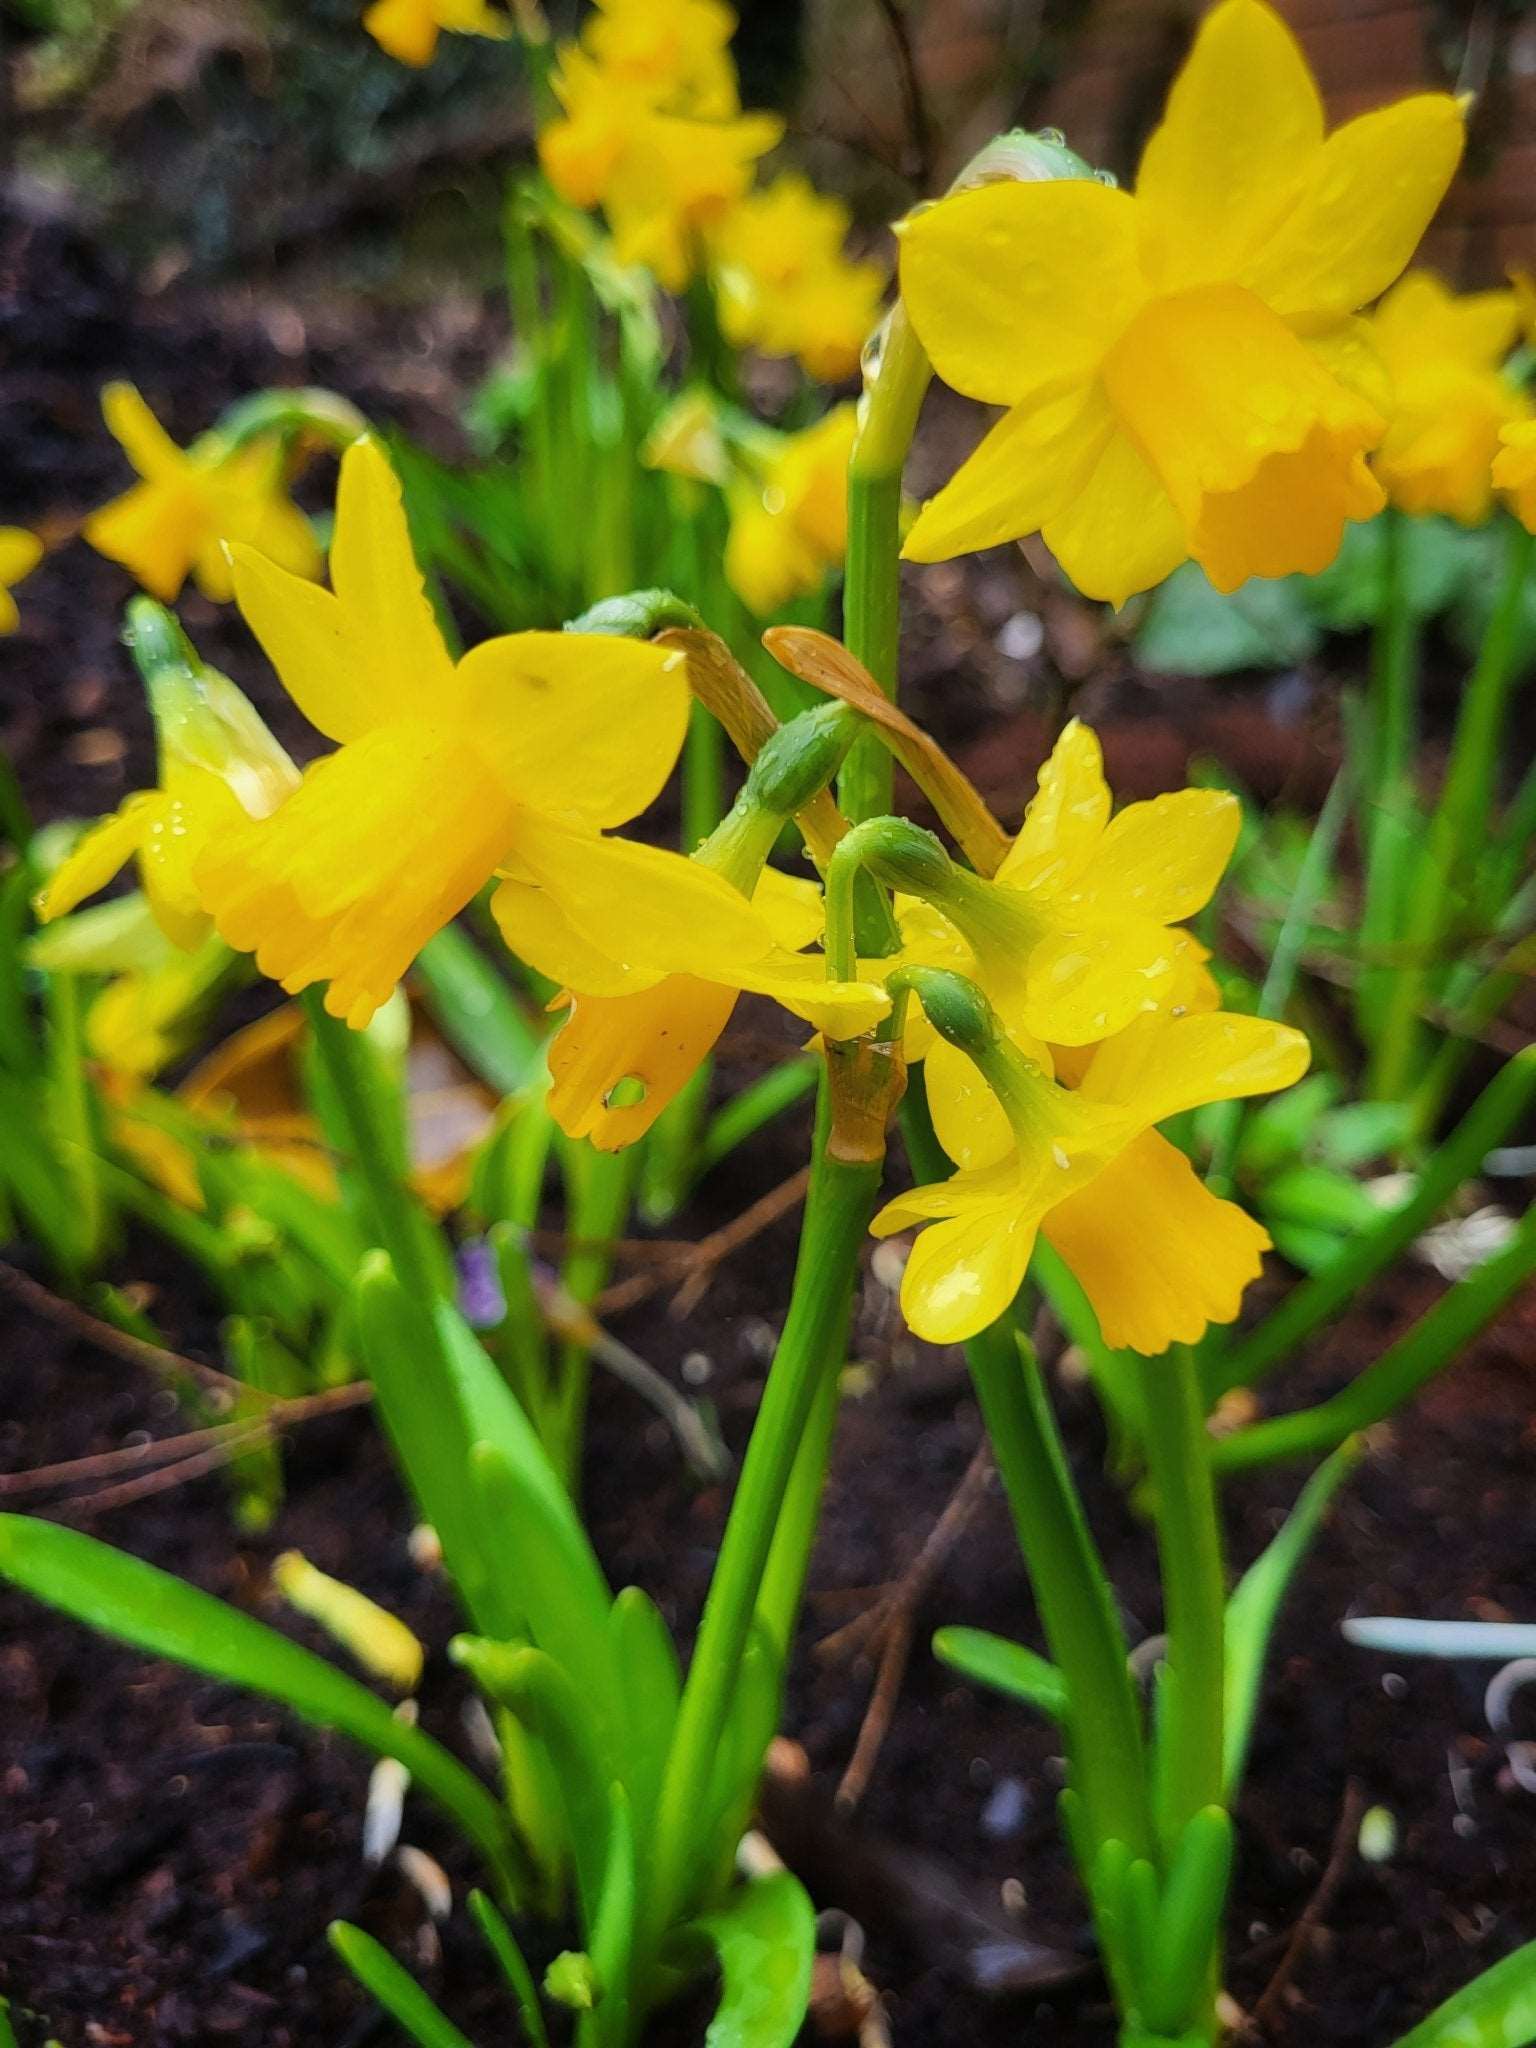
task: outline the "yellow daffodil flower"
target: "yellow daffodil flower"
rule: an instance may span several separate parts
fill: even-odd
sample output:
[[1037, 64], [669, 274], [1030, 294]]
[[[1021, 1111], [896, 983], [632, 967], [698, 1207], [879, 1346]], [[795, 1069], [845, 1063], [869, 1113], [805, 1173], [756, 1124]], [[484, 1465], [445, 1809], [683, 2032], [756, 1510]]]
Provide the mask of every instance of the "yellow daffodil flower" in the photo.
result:
[[512, 949], [567, 983], [568, 1017], [550, 1048], [550, 1112], [570, 1137], [588, 1137], [599, 1150], [619, 1150], [641, 1137], [713, 1049], [743, 991], [767, 995], [829, 1037], [843, 1039], [871, 1030], [890, 1007], [879, 982], [831, 982], [821, 954], [802, 951], [821, 935], [821, 893], [813, 882], [766, 869], [748, 903], [720, 876], [709, 876], [721, 888], [699, 893], [700, 918], [722, 909], [692, 935], [675, 934], [661, 957], [693, 966], [650, 981], [607, 963], [597, 991], [582, 992], [598, 976], [572, 952], [531, 954], [523, 889], [505, 884], [492, 905]]
[[[1002, 864], [990, 881], [948, 864], [929, 901], [902, 909], [904, 951], [890, 966], [915, 962], [958, 970], [979, 984], [1013, 1031], [1060, 1045], [1091, 1045], [1120, 1030], [1139, 1014], [1188, 1002], [1188, 976], [1204, 953], [1178, 925], [1208, 902], [1232, 853], [1240, 821], [1238, 800], [1223, 791], [1185, 790], [1128, 806], [1113, 818], [1098, 738], [1075, 719], [1064, 730], [1039, 776], [1038, 791]], [[901, 867], [888, 872], [875, 870], [902, 889], [912, 886]]]
[[159, 782], [154, 790], [131, 793], [116, 812], [88, 831], [39, 893], [36, 911], [43, 922], [59, 917], [105, 886], [131, 858], [135, 859], [148, 903], [161, 930], [173, 944], [188, 951], [201, 945], [212, 929], [193, 876], [199, 854], [235, 829], [273, 813], [299, 786], [298, 770], [244, 695], [226, 678], [189, 660], [168, 659], [150, 675], [147, 686], [157, 734]]
[[[328, 1009], [360, 1028], [386, 998], [428, 938], [455, 915], [504, 861], [535, 873], [558, 910], [567, 891], [609, 887], [630, 851], [599, 835], [645, 809], [670, 773], [686, 731], [690, 698], [683, 659], [644, 642], [592, 635], [533, 631], [485, 641], [455, 663], [446, 649], [413, 556], [398, 481], [379, 446], [367, 438], [349, 447], [341, 463], [329, 590], [301, 580], [244, 545], [233, 549], [238, 604], [296, 704], [339, 750], [308, 768], [299, 787], [273, 815], [230, 828], [198, 860], [196, 885], [221, 934], [291, 992], [324, 981]], [[645, 923], [648, 907], [632, 897], [609, 905], [614, 920]]]
[[1372, 463], [1393, 504], [1410, 515], [1443, 514], [1470, 526], [1487, 518], [1493, 495], [1492, 469], [1502, 429], [1530, 415], [1530, 400], [1500, 369], [1518, 337], [1520, 314], [1513, 290], [1454, 295], [1431, 273], [1415, 270], [1385, 297], [1371, 320], [1372, 338], [1392, 385], [1388, 432]]
[[696, 270], [705, 233], [750, 187], [755, 161], [778, 143], [784, 127], [778, 115], [751, 113], [710, 120], [659, 110], [648, 103], [629, 81], [593, 63], [579, 48], [566, 48], [552, 82], [564, 113], [540, 131], [539, 161], [557, 192], [573, 205], [604, 210], [618, 262], [646, 267], [668, 290], [682, 290]]
[[1242, 1210], [1208, 1192], [1183, 1155], [1153, 1128], [1188, 1107], [1286, 1088], [1305, 1072], [1310, 1052], [1300, 1032], [1267, 1020], [1209, 1011], [1144, 1017], [1089, 1052], [1058, 1064], [1073, 1085], [1053, 1077], [1051, 1052], [1032, 1041], [1012, 1046], [1002, 1101], [978, 1084], [975, 1068], [951, 1046], [936, 1047], [926, 1070], [936, 1132], [960, 1169], [950, 1181], [915, 1189], [885, 1206], [871, 1227], [880, 1236], [921, 1224], [901, 1285], [903, 1311], [913, 1332], [935, 1343], [963, 1342], [1005, 1313], [1021, 1285], [1039, 1233], [1067, 1262], [1092, 1303], [1107, 1344], [1152, 1353], [1199, 1338], [1208, 1323], [1233, 1319], [1270, 1239]]
[[879, 321], [886, 274], [878, 262], [848, 260], [842, 252], [851, 225], [848, 209], [837, 199], [818, 194], [805, 177], [787, 171], [734, 205], [711, 237], [721, 324], [727, 338], [739, 347], [752, 347], [768, 356], [797, 356], [811, 376], [833, 381], [849, 376], [858, 368], [864, 345]]
[[1513, 513], [1529, 531], [1536, 533], [1536, 419], [1527, 419], [1503, 428], [1500, 435], [1501, 445], [1492, 467], [1492, 482], [1506, 497]]
[[227, 602], [232, 589], [225, 542], [249, 543], [301, 576], [317, 575], [321, 558], [309, 522], [285, 494], [282, 451], [274, 438], [266, 435], [232, 451], [210, 434], [183, 451], [169, 437], [131, 384], [113, 383], [101, 394], [104, 419], [143, 481], [86, 518], [81, 531], [92, 548], [129, 569], [147, 591], [166, 602], [174, 601], [190, 573], [207, 598]]
[[32, 572], [44, 554], [43, 543], [35, 534], [24, 528], [0, 525], [0, 635], [14, 633], [19, 624], [19, 612], [11, 592], [12, 588]]
[[916, 521], [905, 546], [911, 559], [933, 561], [1039, 531], [1081, 591], [1119, 604], [1192, 556], [1224, 592], [1251, 576], [1320, 571], [1336, 553], [1346, 520], [1372, 517], [1384, 500], [1365, 460], [1387, 425], [1367, 392], [1375, 381], [1354, 315], [1401, 273], [1460, 161], [1463, 113], [1451, 95], [1421, 94], [1351, 121], [1325, 137], [1322, 103], [1294, 35], [1263, 0], [1222, 0], [1206, 17], [1141, 162], [1133, 195], [1091, 180], [991, 184], [949, 197], [911, 217], [900, 230], [901, 291], [917, 333], [939, 373], [958, 390], [1009, 410]]
[[856, 408], [850, 403], [835, 407], [812, 427], [784, 438], [777, 448], [749, 464], [727, 490], [730, 521], [724, 564], [727, 581], [757, 618], [769, 618], [794, 598], [814, 592], [844, 558], [847, 534], [847, 466], [856, 429]]
[[597, 0], [582, 30], [581, 45], [611, 79], [621, 81], [653, 107], [703, 120], [727, 120], [739, 112], [738, 81], [728, 47], [737, 25], [736, 14], [720, 0], [624, 0]]
[[484, 0], [374, 0], [362, 15], [362, 26], [387, 53], [401, 63], [420, 69], [433, 60], [442, 31], [504, 40], [511, 32], [511, 22]]

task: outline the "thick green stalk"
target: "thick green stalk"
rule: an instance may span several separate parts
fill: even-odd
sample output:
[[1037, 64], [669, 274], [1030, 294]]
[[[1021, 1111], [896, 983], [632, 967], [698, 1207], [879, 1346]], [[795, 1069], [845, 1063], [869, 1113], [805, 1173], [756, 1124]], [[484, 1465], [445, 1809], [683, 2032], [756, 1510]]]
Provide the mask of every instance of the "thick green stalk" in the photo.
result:
[[1194, 1358], [1184, 1345], [1174, 1345], [1166, 1355], [1141, 1362], [1146, 1446], [1163, 1586], [1167, 1647], [1156, 1734], [1159, 1825], [1165, 1855], [1171, 1853], [1188, 1821], [1205, 1807], [1222, 1804], [1224, 1793], [1224, 1624], [1226, 1592], [1220, 1531], [1203, 1400]]
[[[860, 424], [850, 460], [847, 551], [844, 591], [844, 639], [849, 649], [891, 697], [897, 694], [899, 635], [899, 583], [901, 476], [932, 369], [899, 300], [867, 366]], [[851, 749], [838, 786], [841, 806], [852, 823], [890, 811], [893, 769], [888, 751], [872, 733]]]
[[649, 1896], [653, 1944], [687, 1905], [704, 1845], [697, 1840], [698, 1823], [735, 1691], [799, 1448], [826, 1381], [843, 1369], [858, 1260], [882, 1174], [880, 1160], [848, 1163], [830, 1155], [830, 1087], [823, 1083], [812, 1168], [788, 1316], [769, 1372], [715, 1567], [690, 1665], [660, 1794]]
[[1222, 1475], [1278, 1462], [1327, 1454], [1352, 1435], [1380, 1423], [1411, 1399], [1432, 1376], [1453, 1362], [1460, 1349], [1482, 1330], [1536, 1269], [1536, 1208], [1532, 1206], [1503, 1250], [1451, 1287], [1438, 1303], [1361, 1375], [1332, 1399], [1306, 1410], [1255, 1424], [1213, 1444], [1212, 1465]]
[[1498, 746], [1506, 721], [1509, 693], [1516, 671], [1521, 616], [1536, 538], [1512, 521], [1507, 564], [1499, 598], [1461, 704], [1446, 782], [1430, 827], [1426, 856], [1401, 915], [1403, 962], [1393, 975], [1383, 1023], [1374, 1047], [1371, 1094], [1379, 1099], [1398, 1099], [1406, 1094], [1418, 1067], [1423, 1015], [1435, 987], [1435, 966], [1460, 894], [1471, 877], [1477, 850], [1487, 834], [1496, 783]]
[[[1120, 1839], [1139, 1857], [1155, 1855], [1142, 1719], [1114, 1597], [1076, 1489], [1035, 1356], [1006, 1320], [990, 1327], [965, 1346], [967, 1363], [998, 1466], [1051, 1655], [1066, 1677], [1070, 1702], [1067, 1735], [1071, 1781], [1082, 1801], [1092, 1844]], [[910, 1086], [902, 1111], [902, 1129], [914, 1175], [923, 1182], [946, 1178], [953, 1170], [934, 1135], [920, 1088]]]
[[1390, 511], [1382, 515], [1383, 570], [1380, 608], [1373, 637], [1365, 771], [1357, 780], [1365, 858], [1365, 892], [1359, 940], [1366, 959], [1356, 996], [1356, 1011], [1367, 1042], [1375, 1044], [1383, 1008], [1389, 1000], [1396, 970], [1375, 957], [1392, 946], [1406, 892], [1407, 870], [1417, 850], [1412, 781], [1416, 742], [1419, 630], [1405, 585], [1403, 516]]

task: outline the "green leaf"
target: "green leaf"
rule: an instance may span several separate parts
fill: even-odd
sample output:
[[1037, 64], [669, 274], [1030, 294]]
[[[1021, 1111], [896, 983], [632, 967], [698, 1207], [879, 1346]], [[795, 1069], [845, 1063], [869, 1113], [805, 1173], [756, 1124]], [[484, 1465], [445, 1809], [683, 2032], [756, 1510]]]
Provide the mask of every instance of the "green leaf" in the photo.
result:
[[530, 2048], [549, 2048], [547, 2033], [532, 1972], [505, 1919], [489, 1897], [477, 1889], [469, 1893], [467, 1903], [513, 1994]]
[[633, 2008], [632, 1984], [638, 1892], [638, 1875], [633, 1827], [623, 1787], [615, 1783], [611, 1789], [606, 1831], [607, 1857], [598, 1912], [589, 1936], [589, 1948], [602, 1993], [594, 2013], [577, 2026], [577, 2048], [623, 2048], [630, 2038]]
[[1362, 1441], [1350, 1441], [1336, 1450], [1309, 1480], [1280, 1530], [1244, 1575], [1228, 1599], [1225, 1618], [1225, 1784], [1228, 1796], [1234, 1796], [1242, 1778], [1271, 1636], [1282, 1603], [1291, 1580], [1319, 1530], [1337, 1490], [1358, 1465], [1365, 1449]]
[[380, 1756], [393, 1757], [454, 1816], [500, 1874], [507, 1876], [510, 1844], [505, 1818], [495, 1800], [458, 1760], [428, 1735], [397, 1719], [386, 1704], [356, 1681], [261, 1622], [159, 1569], [74, 1530], [31, 1517], [3, 1513], [0, 1517], [0, 1574], [36, 1597], [107, 1635], [216, 1678], [281, 1701], [314, 1726], [342, 1731]]
[[690, 1930], [704, 1937], [718, 1954], [722, 1977], [722, 1995], [706, 2035], [705, 2048], [791, 2048], [808, 2007], [815, 1948], [815, 1916], [812, 1903], [796, 1877], [781, 1871], [736, 1889], [720, 1908], [691, 1922]]
[[1198, 566], [1190, 562], [1175, 572], [1152, 596], [1135, 640], [1138, 660], [1145, 669], [1206, 677], [1252, 668], [1289, 668], [1307, 660], [1316, 650], [1321, 636], [1307, 606], [1303, 578], [1252, 579], [1230, 595], [1218, 593]]
[[1229, 1813], [1214, 1804], [1193, 1814], [1178, 1837], [1163, 1884], [1146, 1984], [1146, 2016], [1160, 2030], [1174, 2035], [1185, 2025], [1209, 1975], [1223, 1920], [1233, 1853], [1233, 1828]]
[[509, 984], [459, 925], [448, 925], [427, 942], [418, 956], [414, 972], [423, 988], [427, 1010], [451, 1046], [478, 1077], [501, 1096], [518, 1094], [534, 1080], [544, 1060], [545, 1036], [518, 1001]]
[[1066, 1681], [1058, 1667], [1029, 1648], [988, 1631], [972, 1627], [947, 1626], [934, 1633], [932, 1648], [939, 1661], [976, 1683], [1025, 1702], [1059, 1723], [1066, 1719], [1069, 1709]]
[[[1411, 614], [1420, 619], [1432, 618], [1459, 599], [1478, 578], [1487, 550], [1481, 533], [1471, 533], [1445, 518], [1427, 517], [1401, 520], [1398, 538], [1403, 557], [1400, 587]], [[1328, 568], [1305, 581], [1305, 600], [1314, 618], [1331, 631], [1355, 631], [1373, 625], [1382, 614], [1386, 585], [1384, 523], [1374, 521], [1347, 525], [1338, 554]]]
[[1274, 1218], [1305, 1227], [1347, 1234], [1369, 1230], [1382, 1216], [1381, 1206], [1364, 1186], [1349, 1175], [1324, 1165], [1300, 1163], [1277, 1172], [1263, 1184], [1260, 1200], [1266, 1220]]
[[1485, 1971], [1399, 2040], [1395, 2048], [1523, 2048], [1536, 2039], [1536, 1943], [1531, 1941]]
[[629, 1727], [628, 1751], [620, 1760], [634, 1818], [635, 1838], [643, 1853], [649, 1845], [667, 1757], [673, 1735], [681, 1693], [681, 1677], [676, 1652], [661, 1613], [642, 1590], [632, 1587], [621, 1590], [610, 1608], [609, 1624], [614, 1656], [623, 1675]]
[[350, 1923], [335, 1921], [327, 1931], [331, 1947], [377, 2001], [420, 2048], [474, 2048], [467, 2037], [445, 2016], [421, 1987], [373, 1937]]

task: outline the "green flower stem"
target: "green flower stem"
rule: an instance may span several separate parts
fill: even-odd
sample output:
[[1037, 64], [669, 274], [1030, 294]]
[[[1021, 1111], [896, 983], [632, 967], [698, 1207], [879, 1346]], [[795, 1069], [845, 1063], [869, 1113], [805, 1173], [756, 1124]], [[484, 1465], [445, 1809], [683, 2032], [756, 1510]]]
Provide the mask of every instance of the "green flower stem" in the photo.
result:
[[1423, 1015], [1434, 987], [1436, 962], [1459, 894], [1464, 894], [1478, 848], [1486, 834], [1495, 790], [1498, 746], [1506, 721], [1510, 688], [1516, 672], [1521, 616], [1536, 538], [1512, 521], [1507, 562], [1498, 601], [1461, 703], [1446, 782], [1431, 824], [1425, 860], [1403, 907], [1401, 939], [1405, 958], [1392, 977], [1383, 1024], [1374, 1046], [1371, 1093], [1379, 1099], [1395, 1100], [1407, 1093], [1419, 1064]]
[[1483, 1036], [1507, 1004], [1536, 971], [1536, 933], [1507, 949], [1490, 971], [1480, 975], [1444, 1019], [1445, 1030], [1438, 1050], [1426, 1067], [1412, 1098], [1412, 1130], [1420, 1135], [1436, 1129], [1446, 1101]]
[[[897, 693], [899, 637], [899, 582], [901, 477], [923, 398], [933, 371], [899, 299], [867, 365], [860, 421], [850, 460], [847, 551], [844, 592], [844, 639], [849, 649], [893, 700]], [[890, 810], [893, 774], [888, 750], [870, 733], [851, 750], [838, 787], [843, 813], [854, 823]]]
[[1248, 1337], [1211, 1359], [1208, 1393], [1212, 1401], [1235, 1387], [1251, 1387], [1296, 1352], [1314, 1332], [1392, 1262], [1431, 1223], [1459, 1187], [1479, 1170], [1486, 1154], [1500, 1143], [1536, 1094], [1536, 1047], [1524, 1049], [1505, 1064], [1444, 1144], [1424, 1164], [1412, 1199], [1388, 1214], [1319, 1273], [1296, 1287]]
[[[1405, 586], [1405, 533], [1402, 515], [1390, 510], [1382, 515], [1382, 589], [1372, 649], [1365, 772], [1357, 779], [1365, 854], [1365, 892], [1359, 940], [1368, 962], [1395, 938], [1406, 873], [1416, 849], [1415, 819], [1412, 814], [1412, 781], [1416, 739], [1419, 629]], [[1395, 971], [1391, 966], [1367, 965], [1360, 978], [1355, 1009], [1368, 1042], [1375, 1043], [1379, 1017], [1390, 996]]]
[[[1138, 1857], [1156, 1855], [1142, 1718], [1114, 1597], [1075, 1486], [1035, 1355], [1005, 1318], [965, 1345], [967, 1363], [999, 1469], [1050, 1652], [1066, 1678], [1070, 1703], [1067, 1730], [1071, 1782], [1082, 1800], [1088, 1836], [1094, 1846], [1119, 1839]], [[900, 1123], [913, 1172], [920, 1183], [946, 1178], [954, 1171], [933, 1131], [921, 1082], [910, 1082]]]
[[1325, 1455], [1354, 1434], [1384, 1420], [1413, 1397], [1428, 1380], [1454, 1360], [1460, 1349], [1485, 1327], [1536, 1270], [1536, 1206], [1532, 1206], [1503, 1250], [1449, 1289], [1443, 1298], [1365, 1372], [1331, 1400], [1300, 1412], [1256, 1424], [1212, 1444], [1212, 1465], [1222, 1475], [1285, 1461]]
[[827, 1380], [840, 1374], [844, 1363], [858, 1261], [880, 1182], [881, 1161], [846, 1162], [829, 1155], [830, 1083], [822, 1083], [811, 1173], [789, 1311], [766, 1383], [719, 1552], [684, 1689], [657, 1810], [648, 1951], [653, 1954], [662, 1932], [686, 1908], [699, 1873], [697, 1830], [774, 1546], [775, 1532], [793, 1480], [800, 1491], [810, 1484], [804, 1470], [796, 1477], [797, 1454]]
[[442, 1280], [428, 1246], [425, 1217], [404, 1184], [401, 1167], [385, 1131], [386, 1118], [370, 1065], [371, 1049], [363, 1038], [324, 1009], [322, 990], [312, 986], [301, 998], [320, 1065], [335, 1097], [348, 1143], [348, 1166], [355, 1172], [368, 1228], [374, 1242], [388, 1254], [403, 1284], [425, 1309], [443, 1292]]
[[1203, 1808], [1224, 1802], [1224, 1625], [1226, 1594], [1221, 1538], [1203, 1399], [1193, 1354], [1183, 1345], [1174, 1345], [1166, 1356], [1142, 1360], [1144, 1432], [1164, 1593], [1167, 1647], [1156, 1737], [1159, 1828], [1165, 1855], [1171, 1854], [1187, 1822]]

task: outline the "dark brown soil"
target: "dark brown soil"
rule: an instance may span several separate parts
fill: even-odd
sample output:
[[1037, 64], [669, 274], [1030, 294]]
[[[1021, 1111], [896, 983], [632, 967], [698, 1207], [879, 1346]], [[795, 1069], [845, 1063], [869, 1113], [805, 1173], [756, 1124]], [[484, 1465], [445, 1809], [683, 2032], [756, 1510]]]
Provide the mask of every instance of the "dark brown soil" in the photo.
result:
[[[258, 1702], [111, 1647], [9, 1595], [0, 1604], [0, 1989], [14, 2001], [23, 2044], [351, 2044], [385, 2032], [324, 1945], [326, 1921], [347, 1915], [389, 1940], [483, 2048], [514, 2037], [514, 2022], [459, 1911], [435, 1934], [396, 1867], [369, 1876], [358, 1853], [367, 1761]], [[1482, 1721], [1482, 1671], [1423, 1665], [1392, 1673], [1338, 1636], [1348, 1611], [1530, 1617], [1536, 1318], [1515, 1310], [1376, 1452], [1339, 1507], [1283, 1622], [1244, 1801], [1229, 1977], [1243, 2005], [1260, 1997], [1327, 1864], [1349, 1783], [1396, 1815], [1400, 1841], [1387, 1864], [1351, 1863], [1278, 2011], [1276, 2039], [1381, 2048], [1462, 1981], [1536, 1931], [1532, 1810]], [[1001, 1499], [989, 1497], [931, 1596], [894, 1727], [856, 1827], [828, 1818], [868, 1695], [868, 1670], [816, 1658], [813, 1645], [910, 1559], [966, 1467], [979, 1430], [960, 1364], [904, 1340], [885, 1288], [867, 1277], [854, 1347], [872, 1382], [846, 1405], [785, 1726], [809, 1754], [813, 1790], [776, 1823], [822, 1905], [856, 1915], [901, 2048], [990, 2048], [1017, 2041], [1108, 2043], [1113, 2033], [1053, 1812], [1060, 1767], [1050, 1730], [945, 1674], [924, 1647], [931, 1625], [958, 1620], [1038, 1639]], [[1134, 795], [1178, 781], [1191, 751], [1220, 751], [1260, 792], [1315, 795], [1326, 778], [1327, 696], [1282, 727], [1259, 685], [1235, 694], [1139, 679], [1086, 612], [1050, 595], [1013, 556], [915, 577], [914, 696], [1003, 809], [1016, 813], [1040, 756], [1052, 701], [1070, 687], [1104, 727], [1116, 785]], [[437, 396], [279, 320], [140, 300], [61, 228], [0, 223], [0, 312], [35, 323], [24, 361], [9, 356], [0, 401], [6, 517], [82, 512], [125, 480], [94, 416], [94, 387], [106, 374], [134, 375], [187, 434], [237, 390], [274, 377], [329, 381], [393, 418]], [[353, 1413], [299, 1431], [288, 1458], [288, 1504], [268, 1536], [239, 1539], [216, 1479], [102, 1518], [101, 1533], [304, 1636], [268, 1602], [265, 1572], [291, 1544], [401, 1612], [433, 1649], [423, 1694], [425, 1723], [464, 1752], [462, 1683], [442, 1652], [456, 1622], [446, 1593], [409, 1560], [409, 1514], [371, 1421]], [[148, 725], [114, 637], [127, 579], [73, 543], [23, 589], [24, 631], [0, 652], [0, 736], [41, 816], [104, 811], [149, 773]], [[615, 1583], [640, 1582], [686, 1639], [707, 1582], [727, 1495], [692, 1493], [671, 1444], [622, 1387], [598, 1381], [586, 1478], [591, 1527]], [[0, 1298], [0, 1469], [73, 1457], [177, 1426], [168, 1396], [89, 1344]], [[745, 1440], [783, 1300], [794, 1233], [786, 1221], [728, 1266], [692, 1318], [639, 1310], [619, 1332], [669, 1376], [700, 1352], [733, 1449]], [[1102, 1443], [1090, 1398], [1058, 1387], [1067, 1435], [1136, 1641], [1159, 1627], [1149, 1537], [1101, 1475]], [[1438, 1285], [1411, 1268], [1356, 1308], [1280, 1391], [1291, 1400], [1346, 1380]], [[1004, 1880], [1023, 1886], [1016, 1936], [1084, 1967], [1049, 1995], [978, 1991], [967, 1958], [1003, 1921]], [[210, 1306], [156, 1246], [131, 1245], [113, 1277], [148, 1283], [168, 1338], [216, 1357]], [[713, 1178], [681, 1230], [702, 1235], [796, 1166], [792, 1132]], [[189, 599], [193, 635], [280, 720], [282, 703], [236, 623]], [[1239, 1566], [1270, 1536], [1297, 1483], [1284, 1475], [1233, 1490], [1230, 1544]], [[449, 1830], [413, 1798], [405, 1837], [441, 1859], [459, 1899], [477, 1873]], [[1027, 603], [1043, 610], [1047, 651], [1034, 667], [998, 655], [996, 630]], [[697, 2042], [693, 2021], [658, 2026], [657, 2041]]]

